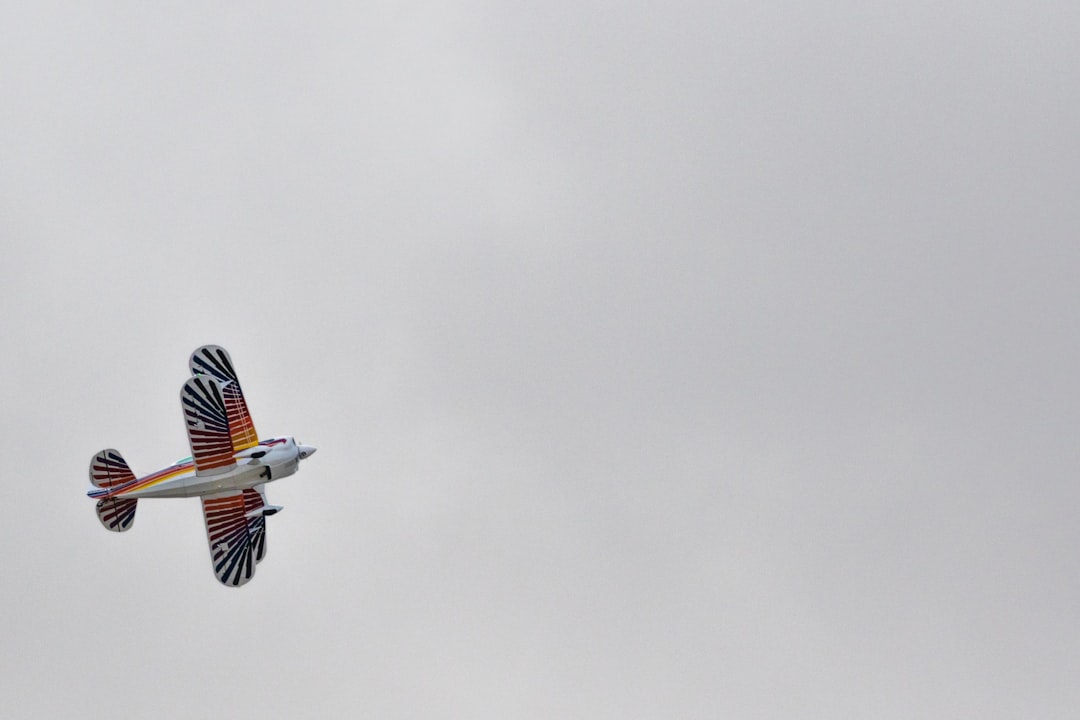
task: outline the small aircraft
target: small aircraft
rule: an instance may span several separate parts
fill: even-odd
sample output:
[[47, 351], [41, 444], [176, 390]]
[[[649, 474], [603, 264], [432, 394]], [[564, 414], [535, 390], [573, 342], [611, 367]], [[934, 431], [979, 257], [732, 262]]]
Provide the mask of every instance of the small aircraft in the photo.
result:
[[266, 519], [283, 508], [266, 503], [265, 484], [295, 474], [301, 461], [316, 453], [316, 447], [300, 444], [291, 436], [259, 440], [230, 356], [221, 346], [208, 345], [198, 348], [188, 360], [192, 376], [183, 385], [180, 396], [192, 456], [149, 475], [137, 479], [117, 449], [104, 449], [91, 459], [89, 474], [93, 488], [86, 494], [97, 500], [96, 509], [99, 520], [109, 531], [124, 532], [132, 527], [139, 498], [201, 497], [214, 575], [222, 584], [234, 587], [244, 585], [254, 576], [255, 567], [266, 555]]

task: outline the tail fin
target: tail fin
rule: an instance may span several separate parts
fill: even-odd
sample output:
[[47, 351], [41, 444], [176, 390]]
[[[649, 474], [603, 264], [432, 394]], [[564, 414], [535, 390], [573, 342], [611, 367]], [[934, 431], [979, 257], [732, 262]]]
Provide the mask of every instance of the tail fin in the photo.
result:
[[[90, 480], [93, 485], [108, 490], [117, 489], [130, 481], [134, 481], [135, 477], [130, 468], [119, 452], [114, 449], [106, 449], [97, 453], [91, 460], [89, 471]], [[106, 497], [97, 501], [96, 510], [99, 519], [106, 529], [117, 532], [122, 532], [131, 528], [134, 520], [137, 502], [137, 498]]]
[[98, 501], [96, 507], [98, 518], [106, 529], [116, 532], [122, 532], [131, 528], [134, 520], [138, 498], [106, 498]]
[[111, 489], [130, 481], [135, 480], [135, 476], [126, 462], [117, 450], [111, 448], [100, 451], [92, 458], [89, 471], [90, 482], [97, 487]]

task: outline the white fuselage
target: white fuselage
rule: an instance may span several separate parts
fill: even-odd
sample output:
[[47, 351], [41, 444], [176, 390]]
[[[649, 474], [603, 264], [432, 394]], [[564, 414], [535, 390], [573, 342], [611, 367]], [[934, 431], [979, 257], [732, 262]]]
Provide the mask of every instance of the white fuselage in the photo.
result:
[[204, 496], [224, 492], [245, 489], [290, 476], [297, 471], [300, 460], [315, 449], [298, 445], [291, 436], [263, 441], [253, 447], [235, 454], [236, 464], [228, 467], [215, 469], [197, 474], [193, 462], [189, 459], [183, 460], [165, 469], [136, 480], [130, 488], [114, 493], [113, 497], [134, 498], [159, 498]]

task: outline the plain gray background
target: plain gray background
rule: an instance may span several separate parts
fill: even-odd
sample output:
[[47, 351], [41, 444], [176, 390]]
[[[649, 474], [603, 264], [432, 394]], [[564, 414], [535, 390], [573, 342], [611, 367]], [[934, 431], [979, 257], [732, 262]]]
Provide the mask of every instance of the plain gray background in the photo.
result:
[[[818, 2], [585, 3], [0, 3], [0, 419], [5, 457], [0, 515], [0, 714], [4, 717], [294, 718], [1074, 718], [1080, 709], [1078, 506], [1080, 204], [1080, 10], [1075, 2], [892, 3]], [[249, 586], [228, 591], [213, 580], [198, 500], [142, 501], [131, 533], [102, 530], [84, 493], [91, 454], [116, 446], [141, 475], [188, 454], [178, 399], [190, 351], [217, 342], [232, 351], [261, 435], [290, 434], [321, 449], [299, 474], [268, 489], [285, 512], [269, 520], [268, 557]]]

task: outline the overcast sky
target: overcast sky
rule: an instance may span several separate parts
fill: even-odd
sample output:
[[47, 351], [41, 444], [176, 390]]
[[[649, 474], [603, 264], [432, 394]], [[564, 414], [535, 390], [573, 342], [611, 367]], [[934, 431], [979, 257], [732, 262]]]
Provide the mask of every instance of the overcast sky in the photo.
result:
[[[0, 525], [0, 716], [16, 718], [762, 718], [1075, 718], [1080, 710], [1080, 444], [1080, 64], [1076, 2], [585, 2], [527, 4], [477, 1], [429, 3], [0, 3], [0, 420], [5, 458]], [[296, 476], [268, 486], [269, 499], [286, 510], [268, 521], [268, 554], [250, 585], [230, 591], [213, 579], [198, 500], [141, 500], [131, 533], [106, 533], [85, 494], [90, 456], [113, 446], [143, 475], [189, 454], [178, 402], [189, 352], [206, 342], [231, 350], [261, 436], [290, 434], [321, 449]]]

